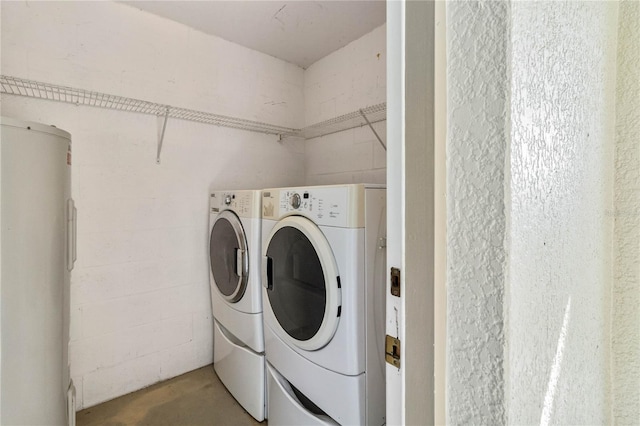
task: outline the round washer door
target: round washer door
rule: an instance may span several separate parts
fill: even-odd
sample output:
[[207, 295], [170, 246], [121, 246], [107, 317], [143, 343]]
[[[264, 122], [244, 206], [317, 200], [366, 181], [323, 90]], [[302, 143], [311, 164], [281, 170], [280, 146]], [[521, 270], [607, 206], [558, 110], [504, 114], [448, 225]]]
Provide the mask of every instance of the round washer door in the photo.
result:
[[210, 242], [210, 266], [214, 284], [221, 295], [230, 303], [234, 303], [240, 300], [244, 294], [247, 286], [249, 264], [247, 243], [240, 219], [232, 211], [223, 211], [217, 217], [211, 229]]
[[268, 237], [264, 255], [264, 284], [271, 309], [280, 327], [276, 332], [290, 343], [306, 350], [317, 350], [326, 345], [334, 335], [338, 324], [341, 311], [341, 294], [339, 274], [333, 253], [325, 236], [313, 222], [303, 217], [290, 216], [283, 219], [276, 224]]

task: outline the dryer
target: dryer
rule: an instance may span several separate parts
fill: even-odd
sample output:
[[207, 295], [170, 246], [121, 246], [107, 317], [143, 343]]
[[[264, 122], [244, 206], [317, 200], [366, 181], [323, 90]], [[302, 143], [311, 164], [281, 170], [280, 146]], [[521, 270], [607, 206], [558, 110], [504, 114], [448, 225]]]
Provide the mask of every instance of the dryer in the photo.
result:
[[260, 264], [261, 256], [261, 190], [219, 191], [210, 193], [209, 250], [211, 299], [214, 322], [214, 368], [221, 381], [246, 411], [259, 421], [264, 420], [266, 407], [265, 364]]
[[268, 407], [270, 424], [340, 424], [381, 425], [385, 423], [385, 398], [384, 323], [385, 277], [386, 191], [383, 186], [357, 184], [273, 189], [263, 190], [262, 209], [264, 334], [267, 363]]

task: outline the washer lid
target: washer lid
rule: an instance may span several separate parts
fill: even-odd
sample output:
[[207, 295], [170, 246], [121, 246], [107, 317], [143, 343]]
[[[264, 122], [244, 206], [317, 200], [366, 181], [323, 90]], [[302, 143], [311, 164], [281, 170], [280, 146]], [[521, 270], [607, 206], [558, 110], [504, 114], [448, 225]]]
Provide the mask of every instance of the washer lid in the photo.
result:
[[310, 220], [297, 216], [288, 216], [275, 225], [268, 238], [264, 255], [265, 275], [263, 283], [271, 308], [278, 323], [275, 330], [283, 339], [305, 350], [317, 350], [326, 345], [332, 338], [337, 328], [341, 311], [341, 291], [337, 265], [329, 244], [321, 230]]
[[222, 296], [231, 303], [235, 303], [241, 299], [245, 292], [248, 280], [249, 268], [248, 251], [246, 237], [239, 218], [233, 212], [226, 210], [218, 215], [212, 227], [210, 238], [210, 266], [215, 286]]

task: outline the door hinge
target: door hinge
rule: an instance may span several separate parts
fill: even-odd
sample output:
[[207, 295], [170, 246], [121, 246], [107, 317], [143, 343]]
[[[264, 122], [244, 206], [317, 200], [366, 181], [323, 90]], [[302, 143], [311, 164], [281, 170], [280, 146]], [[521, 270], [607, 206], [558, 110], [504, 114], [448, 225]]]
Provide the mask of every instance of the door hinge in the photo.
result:
[[391, 269], [391, 283], [390, 290], [392, 295], [398, 297], [400, 297], [401, 293], [401, 278], [400, 269], [393, 267]]
[[385, 358], [386, 362], [394, 366], [399, 369], [400, 367], [400, 356], [401, 344], [400, 340], [391, 336], [386, 335], [385, 346]]

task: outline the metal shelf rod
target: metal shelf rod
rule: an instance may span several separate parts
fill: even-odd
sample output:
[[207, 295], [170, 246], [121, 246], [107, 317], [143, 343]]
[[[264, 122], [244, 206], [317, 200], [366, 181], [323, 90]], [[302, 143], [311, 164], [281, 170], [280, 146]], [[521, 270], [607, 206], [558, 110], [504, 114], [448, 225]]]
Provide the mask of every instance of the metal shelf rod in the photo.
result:
[[371, 130], [372, 131], [384, 150], [386, 151], [387, 149], [384, 143], [374, 128], [372, 124], [362, 109], [358, 110], [362, 116]]

